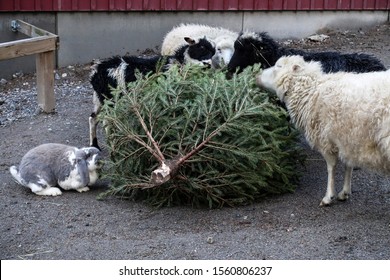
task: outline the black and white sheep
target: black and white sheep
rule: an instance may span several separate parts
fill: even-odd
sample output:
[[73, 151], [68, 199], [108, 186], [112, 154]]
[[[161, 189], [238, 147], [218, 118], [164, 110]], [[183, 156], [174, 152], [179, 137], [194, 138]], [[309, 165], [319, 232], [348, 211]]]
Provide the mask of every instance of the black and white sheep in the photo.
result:
[[90, 145], [99, 148], [96, 133], [98, 121], [97, 116], [105, 99], [112, 99], [111, 89], [119, 87], [124, 88], [128, 83], [136, 80], [136, 73], [137, 71], [144, 75], [155, 72], [159, 69], [164, 72], [174, 64], [191, 64], [210, 65], [211, 59], [215, 52], [213, 45], [209, 41], [204, 38], [194, 39], [187, 37], [184, 39], [187, 44], [178, 49], [173, 56], [164, 56], [158, 55], [150, 57], [126, 56], [118, 56], [95, 62], [91, 68], [90, 81], [94, 90], [93, 99], [94, 109], [89, 119], [90, 139]]
[[177, 49], [181, 48], [184, 44], [183, 38], [188, 37], [195, 38], [193, 39], [205, 38], [215, 45], [215, 53], [212, 58], [212, 66], [215, 68], [220, 68], [223, 66], [228, 64], [234, 52], [234, 43], [240, 33], [221, 27], [216, 27], [200, 24], [187, 24], [183, 23], [172, 28], [165, 36], [162, 43], [161, 50], [161, 55], [173, 55]]
[[228, 65], [229, 77], [238, 70], [238, 72], [242, 71], [245, 67], [260, 63], [263, 69], [273, 66], [280, 57], [291, 55], [302, 55], [306, 61], [320, 61], [322, 66], [322, 70], [327, 73], [343, 71], [344, 72], [354, 72], [361, 73], [386, 70], [383, 64], [378, 59], [371, 55], [360, 53], [343, 54], [336, 52], [307, 52], [299, 49], [285, 48], [281, 46], [265, 32], [261, 33], [249, 32], [242, 32], [234, 44], [234, 53]]
[[19, 166], [10, 166], [10, 173], [18, 183], [31, 189], [34, 194], [41, 195], [46, 195], [55, 196], [63, 194], [57, 186], [65, 190], [76, 190], [79, 192], [84, 192], [89, 190], [89, 186], [93, 185], [97, 180], [99, 176], [98, 172], [101, 167], [101, 158], [100, 151], [96, 148], [92, 147], [78, 148], [66, 145], [53, 143], [48, 143], [36, 147], [28, 151], [23, 157]]
[[343, 188], [336, 198], [340, 200], [347, 200], [351, 193], [351, 180], [353, 167], [358, 167], [390, 175], [390, 70], [366, 73], [347, 73], [343, 72], [324, 74], [320, 62], [305, 62], [302, 56], [281, 57], [273, 67], [264, 70], [257, 77], [257, 83], [261, 86], [275, 92], [281, 101], [285, 103], [292, 121], [304, 134], [311, 147], [319, 151], [326, 161], [328, 174], [327, 192], [320, 205], [329, 205], [336, 195], [334, 183], [335, 167], [339, 158], [345, 166], [345, 175]]

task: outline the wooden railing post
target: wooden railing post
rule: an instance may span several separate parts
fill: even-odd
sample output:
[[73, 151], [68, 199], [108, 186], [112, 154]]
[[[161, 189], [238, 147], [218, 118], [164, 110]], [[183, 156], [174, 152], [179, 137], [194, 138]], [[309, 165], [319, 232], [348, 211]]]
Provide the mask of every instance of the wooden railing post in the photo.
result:
[[10, 59], [23, 56], [36, 54], [37, 94], [39, 107], [45, 112], [50, 113], [55, 110], [54, 79], [55, 57], [55, 51], [58, 47], [58, 43], [59, 39], [57, 35], [51, 33], [20, 20], [14, 20], [11, 25], [13, 32], [20, 32], [30, 37], [29, 39], [25, 39], [4, 43], [0, 43], [0, 60], [6, 59]]
[[43, 111], [49, 113], [54, 111], [55, 109], [54, 81], [54, 51], [49, 51], [47, 52], [40, 53], [36, 55], [36, 64], [37, 86], [37, 90], [38, 104]]

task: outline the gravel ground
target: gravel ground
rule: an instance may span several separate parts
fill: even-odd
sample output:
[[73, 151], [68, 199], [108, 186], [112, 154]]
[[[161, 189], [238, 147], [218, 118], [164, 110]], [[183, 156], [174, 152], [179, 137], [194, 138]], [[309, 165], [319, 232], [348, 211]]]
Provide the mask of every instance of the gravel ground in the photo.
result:
[[[320, 155], [305, 146], [308, 157], [300, 184], [295, 193], [272, 197], [247, 206], [212, 210], [181, 207], [155, 209], [143, 204], [113, 197], [98, 202], [95, 197], [107, 187], [102, 181], [88, 193], [65, 192], [60, 197], [42, 197], [32, 194], [30, 190], [16, 184], [8, 172], [9, 166], [18, 163], [28, 149], [46, 142], [57, 142], [80, 146], [88, 145], [88, 118], [92, 108], [92, 90], [88, 80], [88, 65], [74, 65], [57, 70], [55, 84], [56, 114], [44, 114], [37, 110], [35, 76], [17, 73], [14, 78], [0, 81], [0, 149], [2, 155], [0, 161], [0, 259], [7, 259], [285, 259], [390, 259], [390, 197], [389, 178], [357, 170], [353, 174], [353, 197], [345, 203], [337, 202], [330, 207], [322, 208], [318, 206], [326, 191], [326, 165]], [[386, 24], [365, 30], [321, 30], [330, 37], [321, 43], [307, 39], [282, 42], [292, 47], [322, 50], [338, 50], [344, 52], [364, 52], [371, 53], [382, 59], [386, 66], [390, 68], [390, 26]], [[342, 181], [342, 170], [338, 170], [336, 179], [339, 186]], [[100, 131], [100, 140], [104, 138]]]

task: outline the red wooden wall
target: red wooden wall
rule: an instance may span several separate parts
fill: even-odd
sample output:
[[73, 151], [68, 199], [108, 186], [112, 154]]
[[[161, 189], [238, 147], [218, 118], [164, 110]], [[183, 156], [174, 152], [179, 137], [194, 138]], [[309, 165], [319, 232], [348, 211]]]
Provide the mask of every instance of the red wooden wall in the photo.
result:
[[390, 0], [213, 0], [115, 0], [0, 0], [0, 12], [3, 11], [63, 11], [222, 11], [253, 10], [262, 10], [266, 11], [277, 10], [342, 10], [390, 10]]

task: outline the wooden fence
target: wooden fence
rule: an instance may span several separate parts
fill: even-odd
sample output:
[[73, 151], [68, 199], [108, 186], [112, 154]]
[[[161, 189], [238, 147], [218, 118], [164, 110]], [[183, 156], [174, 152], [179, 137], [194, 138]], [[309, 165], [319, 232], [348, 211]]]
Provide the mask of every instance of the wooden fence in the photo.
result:
[[30, 37], [31, 38], [13, 41], [4, 43], [0, 43], [0, 60], [10, 59], [23, 56], [32, 55], [36, 55], [37, 94], [38, 100], [38, 104], [45, 113], [53, 112], [55, 109], [54, 82], [55, 52], [59, 45], [59, 40], [58, 36], [20, 20], [13, 20], [11, 26], [13, 32], [20, 32]]

